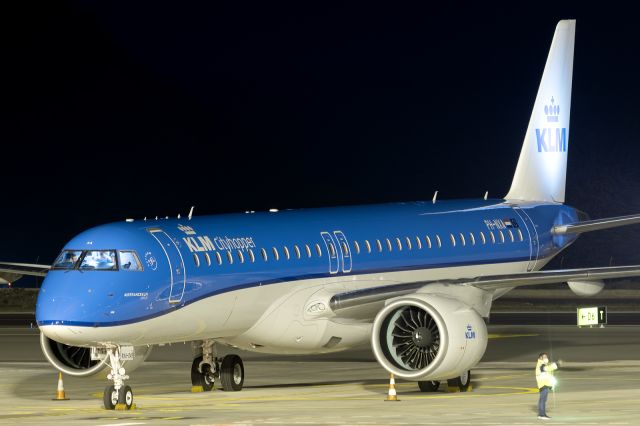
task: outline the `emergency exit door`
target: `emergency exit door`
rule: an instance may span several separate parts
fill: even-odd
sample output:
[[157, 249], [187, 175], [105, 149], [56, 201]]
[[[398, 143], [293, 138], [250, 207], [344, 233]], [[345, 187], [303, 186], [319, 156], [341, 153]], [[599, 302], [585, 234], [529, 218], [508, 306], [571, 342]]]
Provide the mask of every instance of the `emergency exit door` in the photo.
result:
[[170, 273], [170, 288], [169, 303], [177, 303], [181, 302], [185, 290], [186, 282], [186, 274], [184, 268], [184, 262], [181, 254], [173, 239], [165, 232], [161, 229], [157, 228], [148, 229], [153, 238], [157, 240], [166, 256], [169, 265]]
[[334, 231], [333, 235], [328, 232], [321, 232], [321, 235], [325, 243], [329, 260], [329, 271], [332, 275], [337, 273], [341, 270], [344, 274], [350, 272], [352, 268], [352, 258], [349, 244], [343, 232], [341, 231]]

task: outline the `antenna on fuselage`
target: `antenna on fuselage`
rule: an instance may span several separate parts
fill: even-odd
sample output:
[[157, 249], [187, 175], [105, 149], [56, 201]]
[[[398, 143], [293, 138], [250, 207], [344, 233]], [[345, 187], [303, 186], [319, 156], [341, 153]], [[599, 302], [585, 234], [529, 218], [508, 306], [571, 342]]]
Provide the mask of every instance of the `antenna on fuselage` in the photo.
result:
[[438, 191], [436, 190], [433, 196], [432, 203], [435, 204], [437, 200]]
[[488, 198], [488, 193], [490, 192], [486, 191], [484, 195], [484, 200], [487, 200]]
[[188, 216], [188, 220], [191, 220], [193, 215], [194, 207], [196, 206], [191, 206]]
[[177, 219], [180, 219], [181, 217], [180, 212], [177, 216]]

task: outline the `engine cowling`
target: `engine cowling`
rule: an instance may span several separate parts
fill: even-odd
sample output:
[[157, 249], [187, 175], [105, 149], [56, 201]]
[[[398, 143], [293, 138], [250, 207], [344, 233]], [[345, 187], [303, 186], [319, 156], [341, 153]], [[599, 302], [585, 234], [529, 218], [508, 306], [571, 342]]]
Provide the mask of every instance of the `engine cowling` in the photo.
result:
[[423, 294], [416, 294], [391, 300], [377, 315], [374, 321], [372, 331], [372, 346], [375, 357], [384, 368], [398, 377], [410, 380], [447, 380], [461, 375], [479, 362], [485, 351], [487, 343], [487, 330], [483, 319], [471, 308], [458, 300], [439, 295]]
[[[104, 372], [108, 373], [109, 369], [105, 359], [97, 360], [91, 360], [91, 348], [71, 346], [58, 342], [47, 337], [41, 333], [40, 338], [41, 347], [47, 361], [60, 371], [65, 374], [78, 377], [86, 377]], [[128, 361], [124, 364], [127, 372], [133, 371], [144, 362], [151, 352], [151, 347], [142, 346], [140, 347], [135, 347], [135, 359]]]

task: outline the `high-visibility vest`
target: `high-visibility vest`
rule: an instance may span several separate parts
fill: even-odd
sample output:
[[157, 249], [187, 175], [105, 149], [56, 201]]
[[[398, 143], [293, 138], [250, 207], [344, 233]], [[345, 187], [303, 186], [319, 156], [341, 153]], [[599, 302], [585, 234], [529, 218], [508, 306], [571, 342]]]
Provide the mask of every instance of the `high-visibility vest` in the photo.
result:
[[539, 389], [545, 386], [552, 388], [555, 386], [556, 382], [553, 372], [557, 369], [556, 363], [545, 363], [539, 359], [536, 366], [535, 374], [536, 376], [537, 385]]

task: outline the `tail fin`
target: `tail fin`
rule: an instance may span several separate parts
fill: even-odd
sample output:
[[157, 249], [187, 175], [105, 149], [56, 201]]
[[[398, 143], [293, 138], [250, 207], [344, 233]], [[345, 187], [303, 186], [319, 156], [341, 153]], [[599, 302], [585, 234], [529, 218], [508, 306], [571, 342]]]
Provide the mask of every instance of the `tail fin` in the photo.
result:
[[510, 190], [505, 199], [516, 200], [546, 201], [563, 203], [565, 199], [566, 168], [569, 137], [569, 125], [575, 30], [575, 20], [562, 20], [557, 25], [537, 95], [512, 184]]

